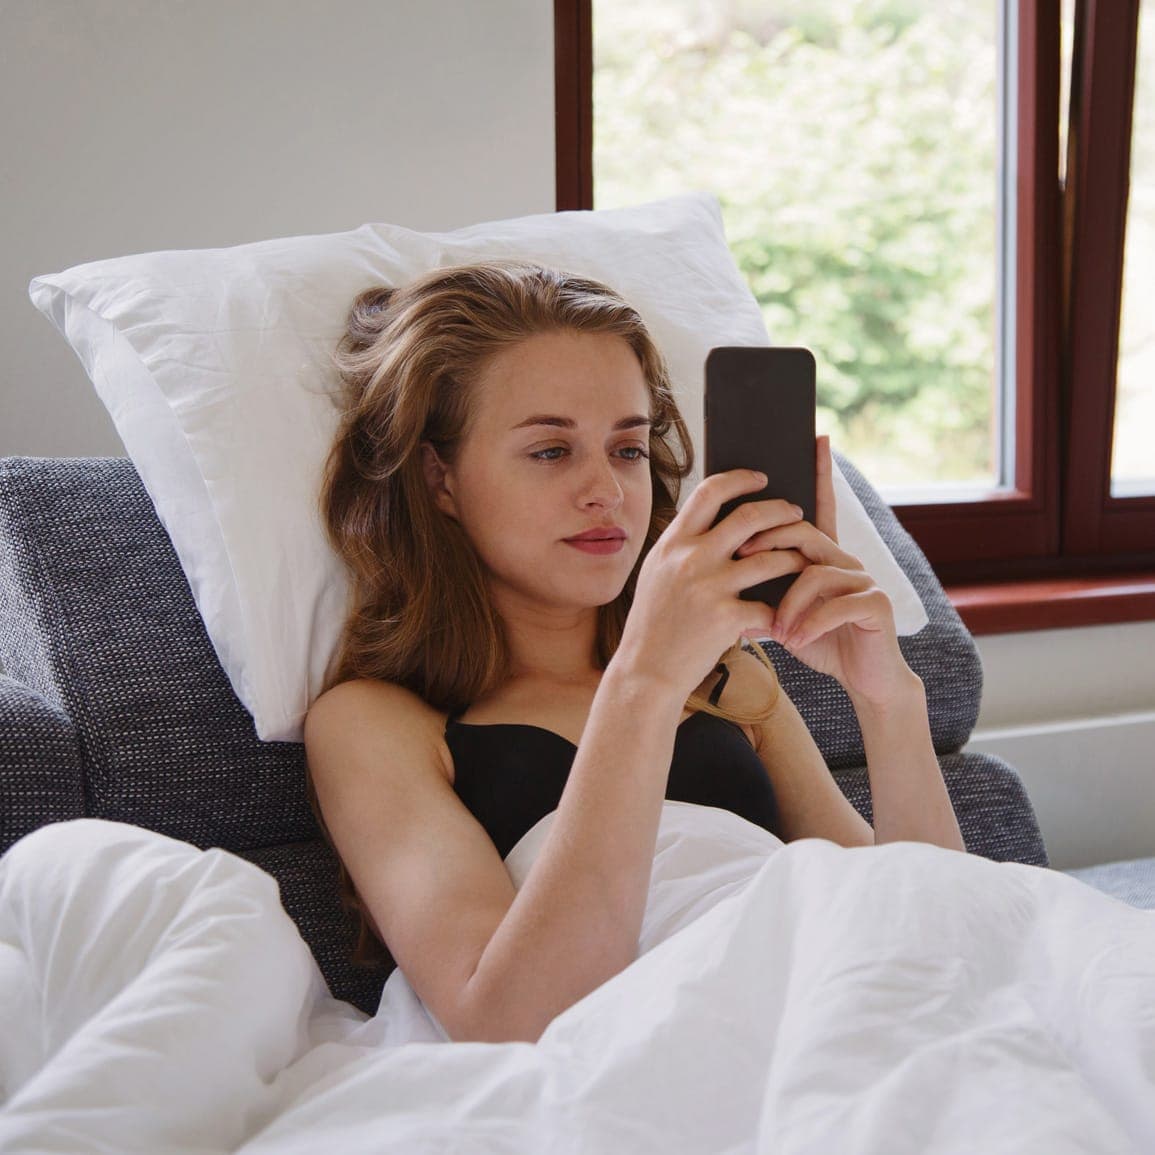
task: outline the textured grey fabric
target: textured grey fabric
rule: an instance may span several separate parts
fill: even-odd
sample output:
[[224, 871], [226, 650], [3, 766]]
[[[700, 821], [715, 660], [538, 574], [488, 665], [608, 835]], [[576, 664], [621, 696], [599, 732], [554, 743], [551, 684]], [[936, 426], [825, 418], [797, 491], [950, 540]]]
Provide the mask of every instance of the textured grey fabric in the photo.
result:
[[1066, 871], [1071, 876], [1132, 906], [1151, 910], [1155, 909], [1155, 857], [1117, 861], [1094, 866]]
[[0, 673], [0, 852], [44, 824], [83, 817], [85, 813], [80, 759], [76, 733], [68, 715], [31, 689]]
[[0, 458], [0, 659], [9, 675], [60, 708], [75, 723], [84, 769], [88, 816], [134, 823], [196, 845], [238, 850], [317, 837], [305, 792], [303, 746], [296, 743], [263, 743], [257, 739], [251, 718], [234, 693], [210, 643], [177, 556], [131, 461], [125, 458]]
[[[283, 903], [313, 951], [333, 993], [372, 1014], [391, 963], [372, 973], [348, 963], [356, 925], [338, 902], [336, 860], [321, 839], [305, 795], [303, 745], [259, 742], [251, 718], [233, 692], [210, 643], [172, 544], [132, 463], [128, 458], [8, 458], [0, 459], [0, 664], [28, 692], [11, 715], [0, 714], [0, 746], [22, 777], [44, 775], [45, 805], [40, 818], [23, 802], [6, 776], [0, 803], [14, 814], [12, 830], [83, 815], [129, 822], [205, 848], [216, 845], [254, 861], [278, 880]], [[1046, 856], [1033, 813], [1017, 774], [995, 759], [957, 753], [974, 726], [982, 686], [976, 648], [915, 543], [851, 462], [837, 454], [838, 463], [926, 604], [931, 623], [916, 636], [900, 640], [907, 659], [926, 684], [934, 741], [969, 850], [987, 857], [1046, 865]], [[848, 798], [871, 821], [869, 786], [857, 722], [842, 687], [766, 642], [767, 649]], [[28, 721], [27, 702], [41, 703], [37, 722]], [[15, 840], [4, 825], [0, 853]], [[76, 758], [82, 770], [79, 795], [75, 782]], [[67, 722], [74, 726], [69, 762]]]

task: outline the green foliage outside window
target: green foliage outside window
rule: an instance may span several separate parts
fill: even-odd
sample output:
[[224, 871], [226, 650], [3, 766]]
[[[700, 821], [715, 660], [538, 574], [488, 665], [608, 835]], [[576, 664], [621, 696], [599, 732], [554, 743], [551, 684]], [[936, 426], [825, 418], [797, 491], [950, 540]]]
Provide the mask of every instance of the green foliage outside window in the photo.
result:
[[996, 459], [992, 419], [996, 373], [997, 11], [992, 0], [927, 0], [923, 2], [679, 0], [595, 3], [594, 174], [597, 207], [633, 204], [693, 189], [707, 189], [719, 197], [731, 249], [760, 303], [772, 343], [811, 347], [818, 361], [819, 427], [879, 485], [905, 486], [938, 481], [995, 481]]

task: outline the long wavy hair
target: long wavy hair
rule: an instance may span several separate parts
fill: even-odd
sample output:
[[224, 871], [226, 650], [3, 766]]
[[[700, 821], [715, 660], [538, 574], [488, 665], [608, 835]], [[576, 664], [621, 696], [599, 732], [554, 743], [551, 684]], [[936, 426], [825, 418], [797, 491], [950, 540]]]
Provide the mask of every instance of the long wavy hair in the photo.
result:
[[[693, 469], [694, 447], [671, 388], [667, 366], [638, 312], [610, 287], [596, 281], [524, 262], [501, 261], [436, 270], [398, 289], [378, 285], [362, 291], [351, 304], [345, 331], [332, 355], [339, 379], [340, 424], [323, 471], [319, 507], [328, 540], [347, 567], [352, 595], [338, 646], [321, 691], [351, 679], [375, 679], [403, 685], [441, 711], [460, 710], [503, 685], [510, 674], [510, 655], [503, 623], [495, 609], [482, 565], [459, 522], [437, 509], [423, 471], [420, 443], [431, 441], [445, 465], [454, 464], [472, 423], [474, 388], [490, 357], [534, 335], [559, 331], [612, 334], [624, 338], [640, 360], [650, 398], [652, 424], [649, 435], [652, 515], [637, 562], [616, 599], [598, 608], [595, 652], [603, 670], [618, 647], [634, 595], [639, 566], [676, 514], [681, 484]], [[308, 793], [313, 812], [340, 865], [340, 901], [360, 922], [352, 963], [375, 968], [388, 961], [388, 951], [329, 834], [306, 766]], [[751, 716], [709, 703], [702, 684], [689, 697], [685, 706], [741, 723], [760, 723], [770, 715], [778, 695]], [[741, 637], [717, 659], [723, 662], [744, 646]], [[774, 668], [760, 646], [749, 647], [773, 673]]]

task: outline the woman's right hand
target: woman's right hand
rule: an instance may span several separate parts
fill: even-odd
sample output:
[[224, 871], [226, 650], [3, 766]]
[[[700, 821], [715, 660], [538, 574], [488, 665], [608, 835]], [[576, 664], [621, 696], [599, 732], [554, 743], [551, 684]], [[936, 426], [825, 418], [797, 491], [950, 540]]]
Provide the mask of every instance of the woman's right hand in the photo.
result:
[[766, 487], [765, 477], [749, 469], [736, 469], [707, 476], [696, 488], [652, 548], [639, 569], [634, 597], [615, 660], [670, 686], [675, 693], [687, 698], [713, 669], [719, 657], [743, 635], [770, 637], [774, 621], [774, 609], [761, 601], [740, 599], [739, 592], [774, 577], [803, 570], [808, 562], [797, 549], [763, 549], [738, 559], [733, 556], [746, 541], [763, 531], [802, 520], [802, 510], [782, 499], [743, 502], [713, 526], [723, 503]]

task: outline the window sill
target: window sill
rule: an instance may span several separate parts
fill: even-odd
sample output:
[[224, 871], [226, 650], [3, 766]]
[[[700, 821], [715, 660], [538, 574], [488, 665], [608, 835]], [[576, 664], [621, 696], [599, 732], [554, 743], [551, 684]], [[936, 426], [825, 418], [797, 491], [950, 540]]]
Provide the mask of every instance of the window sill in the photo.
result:
[[972, 635], [982, 635], [1155, 620], [1155, 573], [1146, 572], [1127, 575], [1095, 576], [946, 586], [947, 595]]

